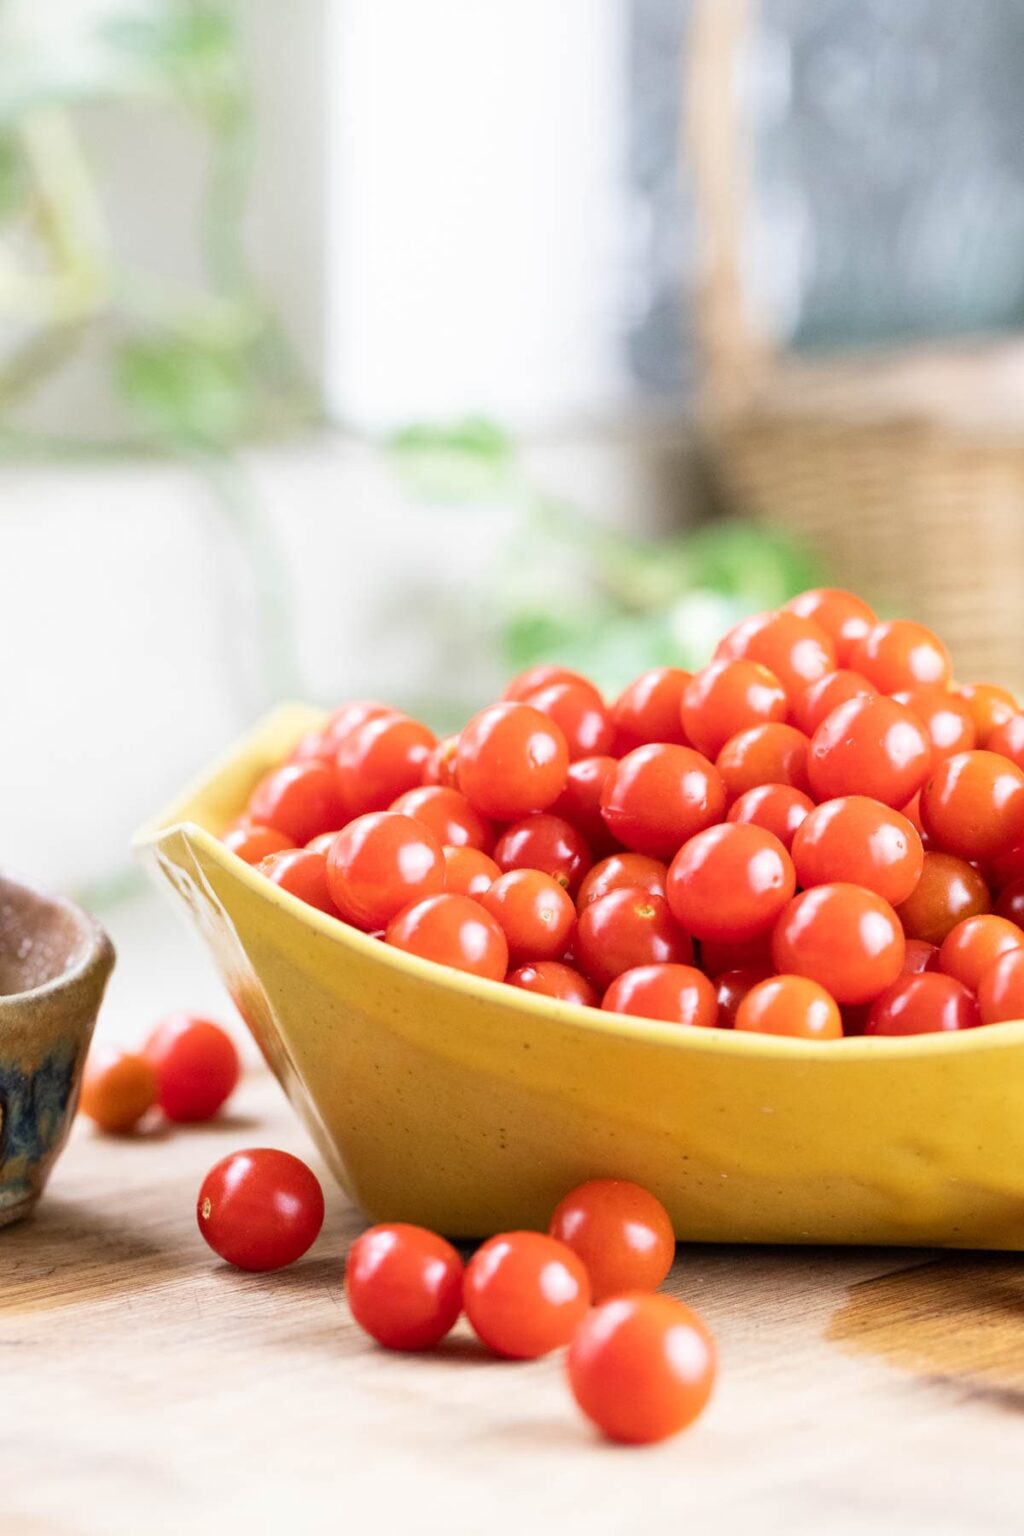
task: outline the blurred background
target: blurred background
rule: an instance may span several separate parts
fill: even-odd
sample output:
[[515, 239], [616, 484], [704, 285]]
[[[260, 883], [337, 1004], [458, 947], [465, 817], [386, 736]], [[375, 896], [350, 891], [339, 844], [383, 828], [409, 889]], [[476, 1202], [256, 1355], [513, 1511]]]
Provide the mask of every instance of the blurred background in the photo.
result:
[[484, 701], [511, 667], [537, 659], [580, 661], [609, 689], [659, 661], [698, 666], [725, 625], [819, 580], [855, 586], [881, 608], [933, 622], [950, 639], [961, 676], [1024, 685], [1024, 96], [1024, 2], [1010, 0], [558, 0], [0, 0], [0, 715], [3, 748], [0, 859], [63, 888], [95, 890], [125, 869], [130, 831], [277, 697], [381, 696], [446, 729]]

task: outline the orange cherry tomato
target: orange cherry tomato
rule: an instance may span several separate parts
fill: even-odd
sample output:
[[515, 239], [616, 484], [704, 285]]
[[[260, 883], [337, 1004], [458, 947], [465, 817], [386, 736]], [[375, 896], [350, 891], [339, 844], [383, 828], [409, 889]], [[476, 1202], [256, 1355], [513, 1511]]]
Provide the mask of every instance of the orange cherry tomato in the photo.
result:
[[578, 831], [591, 853], [600, 854], [611, 850], [615, 844], [601, 813], [601, 797], [608, 778], [617, 765], [613, 756], [594, 756], [580, 759], [570, 764], [564, 789], [551, 808], [551, 814], [569, 823]]
[[977, 991], [983, 976], [1003, 954], [1013, 950], [1024, 949], [1024, 934], [1016, 924], [996, 915], [985, 914], [965, 919], [948, 933], [939, 950], [938, 969], [959, 981], [972, 992]]
[[991, 905], [989, 889], [982, 875], [968, 862], [952, 855], [933, 851], [925, 851], [921, 877], [912, 895], [900, 904], [897, 912], [908, 939], [917, 939], [938, 946], [955, 926], [965, 918], [990, 911]]
[[697, 750], [670, 744], [652, 744], [638, 748], [621, 759], [606, 782], [602, 796], [602, 816], [613, 835], [629, 849], [658, 858], [671, 858], [686, 839], [725, 817], [725, 790], [720, 773]]
[[197, 1123], [212, 1119], [233, 1092], [240, 1076], [240, 1061], [231, 1037], [213, 1021], [185, 1013], [174, 1013], [161, 1020], [146, 1041], [143, 1053], [157, 1074], [157, 1103], [167, 1119], [179, 1123]]
[[628, 888], [639, 888], [664, 898], [668, 867], [661, 861], [638, 853], [618, 853], [609, 856], [593, 866], [584, 878], [577, 894], [577, 907], [580, 912], [589, 904], [614, 890]]
[[420, 785], [426, 763], [437, 744], [433, 733], [423, 724], [403, 715], [391, 714], [369, 719], [345, 736], [339, 746], [336, 761], [335, 776], [346, 814], [343, 819], [385, 810], [401, 794]]
[[853, 698], [831, 712], [812, 736], [807, 761], [811, 793], [820, 801], [854, 794], [868, 796], [896, 809], [906, 805], [923, 785], [932, 764], [932, 749], [927, 733], [920, 721], [904, 706], [880, 696]]
[[503, 701], [523, 702], [532, 694], [545, 687], [558, 683], [570, 683], [588, 688], [599, 697], [598, 691], [588, 679], [578, 672], [555, 664], [537, 664], [516, 675], [508, 684], [503, 695]]
[[848, 665], [865, 675], [883, 694], [891, 695], [903, 690], [921, 687], [945, 688], [951, 682], [952, 666], [948, 650], [938, 636], [924, 626], [908, 620], [891, 620], [878, 623], [852, 647]]
[[715, 660], [742, 657], [761, 663], [775, 675], [791, 700], [808, 686], [836, 668], [836, 657], [833, 643], [823, 628], [812, 620], [785, 609], [758, 614], [742, 621], [727, 633], [716, 649]]
[[769, 966], [755, 967], [737, 968], [717, 974], [714, 981], [718, 1006], [717, 1027], [722, 1028], [734, 1028], [739, 1005], [752, 989], [771, 975]]
[[445, 893], [422, 899], [403, 909], [389, 924], [386, 931], [386, 942], [410, 954], [491, 980], [503, 980], [508, 968], [508, 947], [503, 930], [496, 920], [472, 898]]
[[787, 784], [805, 793], [810, 788], [807, 770], [809, 739], [796, 728], [783, 723], [768, 723], [745, 730], [730, 738], [716, 757], [716, 765], [724, 786], [729, 806], [751, 789], [768, 784]]
[[957, 686], [954, 690], [955, 695], [965, 704], [970, 712], [975, 728], [977, 747], [988, 748], [992, 733], [1004, 726], [1020, 712], [1020, 706], [1012, 693], [995, 685], [981, 683]]
[[527, 868], [541, 871], [557, 881], [574, 896], [592, 862], [590, 850], [579, 831], [570, 823], [552, 813], [540, 813], [527, 817], [507, 828], [494, 848], [494, 858], [503, 871]]
[[567, 1361], [569, 1385], [581, 1410], [610, 1440], [641, 1445], [664, 1440], [689, 1426], [702, 1412], [712, 1392], [717, 1368], [714, 1341], [700, 1318], [684, 1304], [663, 1294], [631, 1293], [606, 1300], [583, 1320], [570, 1345]]
[[784, 604], [784, 609], [816, 623], [832, 639], [838, 666], [844, 669], [854, 647], [877, 622], [877, 616], [867, 603], [851, 592], [833, 588], [818, 588], [802, 592]]
[[787, 850], [791, 848], [794, 837], [799, 827], [814, 808], [814, 803], [808, 795], [790, 785], [770, 783], [757, 786], [740, 795], [729, 808], [727, 822], [756, 826], [775, 835]]
[[690, 674], [677, 668], [657, 667], [643, 673], [628, 685], [613, 705], [611, 716], [614, 733], [613, 752], [620, 757], [640, 746], [652, 743], [689, 744], [682, 725], [681, 712], [683, 690], [690, 681]]
[[788, 706], [785, 692], [777, 677], [766, 667], [755, 661], [744, 659], [715, 661], [694, 675], [683, 690], [681, 709], [683, 730], [692, 745], [712, 761], [731, 737], [756, 725], [786, 720]]
[[768, 932], [795, 893], [796, 875], [791, 858], [779, 840], [771, 833], [750, 824], [728, 823], [706, 829], [683, 845], [670, 866], [665, 892], [669, 907], [682, 928], [697, 938], [741, 944]]
[[807, 735], [812, 735], [832, 710], [854, 698], [875, 696], [878, 691], [862, 674], [846, 669], [839, 669], [820, 678], [795, 697], [792, 706], [792, 722]]
[[259, 864], [258, 870], [272, 882], [304, 902], [331, 916], [339, 916], [330, 892], [327, 879], [327, 862], [324, 854], [309, 848], [288, 850], [270, 855]]
[[839, 1004], [869, 1003], [901, 974], [906, 941], [898, 917], [889, 903], [868, 889], [847, 883], [823, 884], [796, 896], [778, 919], [771, 943], [776, 972], [804, 976], [818, 982]]
[[560, 728], [537, 710], [523, 703], [508, 702], [490, 706], [474, 716], [460, 734], [457, 756], [458, 787], [483, 815], [508, 822], [549, 808], [565, 788], [569, 761], [568, 745]]
[[347, 1253], [344, 1288], [354, 1321], [384, 1348], [402, 1351], [421, 1351], [433, 1348], [448, 1334], [461, 1314], [464, 1266], [456, 1250], [442, 1238], [424, 1228], [404, 1223], [389, 1223], [371, 1227], [357, 1238]]
[[979, 750], [960, 753], [941, 762], [926, 782], [921, 793], [921, 819], [931, 839], [943, 850], [968, 859], [988, 860], [1014, 846], [1024, 835], [1024, 771], [997, 753]]
[[1019, 767], [1024, 768], [1024, 716], [1019, 714], [995, 727], [989, 735], [986, 745], [987, 750], [1001, 754]]
[[520, 967], [509, 974], [506, 979], [509, 984], [530, 992], [583, 1006], [598, 1007], [600, 1001], [596, 991], [582, 974], [569, 965], [555, 961], [535, 961]]
[[978, 989], [978, 1003], [982, 1022], [987, 1025], [1000, 1022], [1024, 1020], [1024, 953], [1014, 948], [1001, 955], [982, 977]]
[[663, 1205], [648, 1190], [627, 1180], [604, 1178], [591, 1180], [576, 1187], [560, 1201], [551, 1218], [548, 1234], [574, 1251], [588, 1271], [594, 1304], [625, 1291], [655, 1292], [670, 1271], [677, 1250], [672, 1223]]
[[704, 974], [694, 966], [666, 963], [634, 967], [622, 973], [607, 988], [601, 1005], [604, 1010], [643, 1018], [699, 1027], [714, 1027], [717, 1020], [717, 998], [714, 986]]
[[555, 960], [564, 954], [573, 930], [576, 914], [574, 903], [563, 886], [550, 876], [535, 869], [519, 868], [503, 873], [476, 900], [499, 923], [506, 937], [510, 961], [514, 966], [529, 960]]
[[380, 929], [411, 903], [445, 889], [445, 858], [437, 837], [424, 822], [393, 812], [371, 812], [350, 822], [335, 838], [327, 857], [327, 877], [330, 894], [341, 916], [348, 922], [369, 931]]
[[529, 695], [524, 702], [557, 724], [565, 737], [571, 762], [584, 758], [608, 754], [613, 740], [613, 727], [609, 713], [600, 696], [591, 685], [562, 681], [549, 684]]
[[924, 724], [932, 746], [933, 764], [956, 753], [972, 750], [976, 742], [976, 732], [973, 716], [966, 703], [947, 690], [933, 687], [921, 687], [893, 694], [896, 701], [906, 706]]
[[734, 1026], [736, 1032], [747, 1032], [813, 1040], [833, 1040], [843, 1037], [843, 1024], [841, 1014], [835, 1000], [823, 986], [805, 976], [796, 974], [779, 974], [762, 981], [750, 989], [739, 1003]]
[[251, 865], [257, 865], [272, 854], [289, 850], [294, 846], [291, 837], [273, 827], [245, 824], [231, 828], [223, 837], [224, 844], [242, 860]]
[[489, 822], [484, 819], [458, 790], [442, 786], [419, 786], [403, 793], [390, 805], [391, 812], [410, 817], [428, 827], [442, 846], [470, 846], [486, 852], [493, 846], [494, 832]]
[[840, 881], [869, 888], [894, 906], [909, 898], [916, 886], [923, 868], [924, 852], [918, 832], [906, 817], [879, 802], [862, 796], [848, 796], [822, 803], [810, 813], [797, 832], [791, 849], [798, 882], [804, 888]]
[[444, 888], [448, 893], [474, 897], [481, 896], [501, 874], [500, 868], [492, 858], [477, 849], [463, 846], [457, 847], [448, 845], [443, 849], [444, 863]]
[[590, 1281], [584, 1264], [570, 1248], [544, 1233], [518, 1231], [496, 1235], [478, 1249], [467, 1266], [464, 1283], [464, 1304], [467, 1317], [483, 1343], [499, 1356], [516, 1359], [535, 1359], [569, 1342], [590, 1306]]
[[585, 975], [603, 991], [622, 973], [640, 966], [663, 964], [690, 965], [693, 961], [692, 941], [675, 920], [665, 899], [642, 889], [620, 888], [590, 902], [579, 914], [574, 945], [576, 962]]
[[924, 1033], [957, 1031], [978, 1026], [981, 1020], [977, 1001], [967, 987], [952, 977], [934, 971], [902, 976], [875, 1000], [871, 1007], [864, 1033], [870, 1036], [904, 1036]]
[[83, 1076], [79, 1108], [105, 1132], [113, 1134], [124, 1134], [135, 1129], [138, 1123], [156, 1102], [158, 1087], [156, 1069], [144, 1055], [111, 1046], [98, 1046], [90, 1051]]

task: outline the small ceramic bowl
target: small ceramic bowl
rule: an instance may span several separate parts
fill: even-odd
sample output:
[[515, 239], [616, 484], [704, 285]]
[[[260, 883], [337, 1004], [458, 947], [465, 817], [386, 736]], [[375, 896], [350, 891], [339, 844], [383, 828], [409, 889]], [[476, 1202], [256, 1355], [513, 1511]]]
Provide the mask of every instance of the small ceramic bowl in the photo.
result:
[[31, 1211], [66, 1140], [77, 1103], [82, 1070], [105, 988], [116, 957], [109, 939], [96, 922], [70, 901], [46, 896], [9, 875], [0, 875], [0, 1227], [21, 1219]]
[[141, 853], [198, 927], [261, 1047], [343, 1186], [372, 1218], [414, 1221], [461, 1238], [546, 1223], [557, 1200], [578, 1181], [595, 1176], [629, 1177], [651, 1188], [666, 1205], [680, 1239], [753, 1242], [878, 1243], [1024, 1249], [1024, 1021], [979, 1028], [966, 1034], [813, 1042], [676, 1026], [587, 1009], [465, 975], [404, 954], [298, 901], [239, 860], [218, 838], [257, 780], [322, 715], [291, 705], [276, 712], [138, 838]]

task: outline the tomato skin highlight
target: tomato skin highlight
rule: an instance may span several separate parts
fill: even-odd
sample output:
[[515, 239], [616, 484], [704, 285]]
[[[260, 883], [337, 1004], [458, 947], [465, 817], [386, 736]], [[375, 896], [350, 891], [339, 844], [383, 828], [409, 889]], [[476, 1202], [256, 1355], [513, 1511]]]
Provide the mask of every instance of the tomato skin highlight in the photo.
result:
[[942, 760], [923, 786], [920, 805], [922, 821], [933, 843], [945, 851], [968, 859], [989, 860], [1011, 848], [1024, 837], [1024, 771], [995, 752], [975, 750], [960, 753]]
[[738, 1005], [734, 1027], [735, 1031], [813, 1040], [834, 1040], [843, 1037], [843, 1021], [835, 1000], [821, 985], [801, 975], [779, 974], [762, 981], [749, 990]]
[[180, 1123], [197, 1123], [213, 1118], [234, 1090], [240, 1076], [240, 1062], [233, 1042], [225, 1030], [212, 1021], [184, 1013], [173, 1013], [160, 1021], [146, 1042], [143, 1053], [155, 1070], [157, 1078], [157, 1102], [166, 1119]]
[[923, 785], [932, 765], [932, 748], [924, 726], [905, 706], [879, 695], [871, 697], [855, 697], [831, 712], [812, 736], [807, 761], [811, 793], [820, 801], [856, 795], [872, 798], [895, 809], [905, 806]]
[[785, 603], [784, 609], [816, 623], [829, 637], [833, 643], [838, 668], [845, 668], [854, 648], [878, 622], [876, 614], [864, 600], [844, 589], [828, 588], [816, 588], [799, 594]]
[[545, 874], [558, 881], [573, 896], [592, 863], [590, 850], [580, 832], [570, 823], [551, 813], [537, 813], [513, 824], [505, 830], [493, 849], [494, 859], [503, 871], [528, 868]]
[[623, 757], [606, 782], [602, 795], [602, 814], [611, 833], [630, 850], [658, 858], [671, 858], [688, 837], [725, 818], [725, 790], [720, 774], [701, 754], [689, 748], [668, 744], [653, 744], [641, 747]]
[[546, 811], [564, 790], [569, 766], [569, 750], [563, 733], [555, 723], [525, 703], [507, 702], [487, 707], [472, 718], [460, 734], [457, 755], [457, 776], [460, 790], [482, 815], [501, 821], [514, 821], [536, 812]]
[[420, 821], [390, 810], [364, 814], [349, 823], [336, 837], [327, 856], [327, 878], [330, 895], [343, 919], [369, 932], [383, 927], [409, 904], [442, 891], [445, 880], [445, 860], [441, 844], [430, 828]]
[[791, 712], [793, 724], [810, 737], [834, 709], [854, 698], [875, 696], [878, 691], [862, 674], [846, 669], [840, 669], [824, 676], [797, 695], [793, 702]]
[[715, 1026], [717, 1019], [717, 996], [713, 985], [701, 971], [692, 966], [672, 964], [654, 964], [632, 968], [620, 974], [606, 990], [601, 1006], [603, 1010], [683, 1025], [710, 1028]]
[[814, 808], [814, 803], [808, 795], [790, 785], [772, 783], [757, 786], [743, 793], [732, 803], [727, 816], [727, 822], [753, 825], [773, 834], [789, 852], [796, 832]]
[[451, 1331], [462, 1310], [464, 1265], [457, 1251], [443, 1238], [421, 1227], [403, 1223], [388, 1223], [371, 1227], [357, 1238], [347, 1253], [344, 1287], [354, 1321], [383, 1348], [416, 1353], [433, 1348]]
[[435, 736], [424, 724], [396, 713], [367, 719], [341, 741], [336, 758], [335, 777], [345, 814], [343, 820], [387, 809], [399, 795], [420, 785], [426, 764], [437, 744]]
[[444, 893], [422, 899], [402, 909], [387, 927], [385, 938], [387, 943], [410, 954], [490, 980], [503, 980], [508, 969], [508, 944], [501, 926], [476, 900], [463, 896]]
[[489, 853], [494, 843], [494, 829], [457, 790], [443, 786], [421, 785], [402, 794], [388, 807], [392, 813], [404, 815], [427, 826], [441, 845], [473, 847]]
[[758, 724], [785, 721], [788, 707], [785, 691], [778, 679], [768, 668], [755, 661], [736, 659], [714, 661], [691, 678], [682, 693], [681, 712], [683, 732], [692, 745], [712, 761], [731, 737]]
[[481, 1341], [495, 1353], [509, 1359], [535, 1359], [569, 1342], [590, 1305], [590, 1281], [583, 1263], [570, 1248], [545, 1234], [534, 1232], [512, 1232], [496, 1235], [478, 1249], [467, 1266], [464, 1284], [464, 1306], [468, 1319]]
[[444, 890], [451, 894], [457, 894], [479, 898], [501, 874], [499, 867], [491, 857], [474, 848], [446, 846], [443, 850], [445, 868], [444, 875]]
[[253, 791], [249, 801], [248, 814], [254, 824], [273, 827], [290, 838], [292, 845], [303, 845], [318, 834], [339, 827], [343, 819], [343, 808], [333, 768], [320, 761], [313, 761], [285, 764], [264, 777]]
[[837, 668], [833, 643], [823, 628], [813, 620], [784, 609], [755, 615], [742, 621], [725, 635], [716, 650], [715, 659], [742, 657], [761, 663], [775, 675], [791, 700], [808, 686]]
[[565, 953], [576, 919], [575, 907], [564, 887], [551, 877], [535, 869], [522, 868], [504, 873], [476, 900], [497, 922], [506, 936], [510, 963], [515, 966], [530, 960], [556, 960]]
[[202, 1183], [197, 1202], [197, 1223], [204, 1238], [217, 1255], [237, 1268], [253, 1271], [275, 1270], [291, 1264], [307, 1252], [321, 1230], [324, 1214], [324, 1201], [321, 1186], [312, 1171], [296, 1157], [276, 1149], [256, 1148], [231, 1154], [213, 1167]]
[[669, 743], [689, 745], [682, 723], [681, 715], [683, 692], [690, 680], [691, 674], [673, 667], [657, 667], [643, 673], [629, 684], [619, 696], [612, 708], [611, 717], [614, 732], [613, 751], [618, 758], [639, 746], [654, 743]]
[[609, 714], [603, 702], [591, 685], [581, 685], [563, 681], [550, 684], [530, 695], [523, 701], [557, 724], [565, 737], [571, 762], [608, 753], [613, 743], [613, 728]]
[[810, 813], [795, 835], [791, 852], [799, 884], [806, 888], [837, 881], [864, 886], [895, 906], [908, 898], [916, 888], [923, 868], [924, 851], [919, 834], [906, 816], [864, 796], [851, 796], [823, 802]]
[[593, 1303], [597, 1305], [609, 1297], [625, 1291], [654, 1292], [666, 1277], [675, 1258], [676, 1244], [672, 1223], [663, 1205], [645, 1188], [626, 1180], [606, 1178], [587, 1181], [566, 1194], [553, 1212], [548, 1234], [573, 1250], [584, 1264], [589, 1275]]
[[849, 666], [865, 675], [883, 694], [891, 695], [901, 691], [920, 687], [945, 688], [951, 682], [952, 666], [948, 650], [938, 636], [924, 626], [909, 620], [897, 619], [878, 623], [852, 648]]
[[860, 886], [838, 882], [817, 886], [796, 896], [778, 919], [771, 942], [776, 972], [804, 976], [819, 983], [839, 1004], [869, 1003], [896, 979], [901, 970], [905, 951], [904, 932], [892, 907], [883, 898]]
[[677, 854], [669, 869], [666, 891], [669, 908], [683, 929], [700, 940], [710, 939], [730, 943], [743, 943], [769, 931], [796, 891], [796, 875], [791, 857], [773, 833], [743, 823], [727, 823], [708, 829], [689, 840]]

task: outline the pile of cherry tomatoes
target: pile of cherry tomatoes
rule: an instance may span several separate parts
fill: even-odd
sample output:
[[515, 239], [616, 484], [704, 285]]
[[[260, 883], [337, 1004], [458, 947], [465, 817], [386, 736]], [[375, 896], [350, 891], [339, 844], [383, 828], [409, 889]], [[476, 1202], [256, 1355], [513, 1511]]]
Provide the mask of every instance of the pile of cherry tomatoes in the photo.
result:
[[153, 1029], [141, 1051], [126, 1050], [115, 1045], [101, 1045], [91, 1050], [83, 1076], [79, 1107], [83, 1113], [109, 1134], [128, 1134], [155, 1108], [169, 1121], [176, 1123], [199, 1123], [215, 1117], [232, 1093], [240, 1076], [240, 1059], [230, 1035], [215, 1022], [187, 1012], [168, 1014]]
[[660, 667], [642, 674], [611, 704], [581, 674], [556, 666], [531, 667], [455, 735], [438, 741], [426, 726], [375, 701], [346, 704], [259, 783], [226, 845], [292, 895], [410, 954], [557, 999], [668, 1022], [818, 1040], [952, 1031], [1024, 1016], [1024, 719], [1013, 696], [996, 686], [954, 683], [949, 653], [936, 634], [909, 620], [881, 621], [855, 594], [818, 588], [733, 627], [701, 672]]

